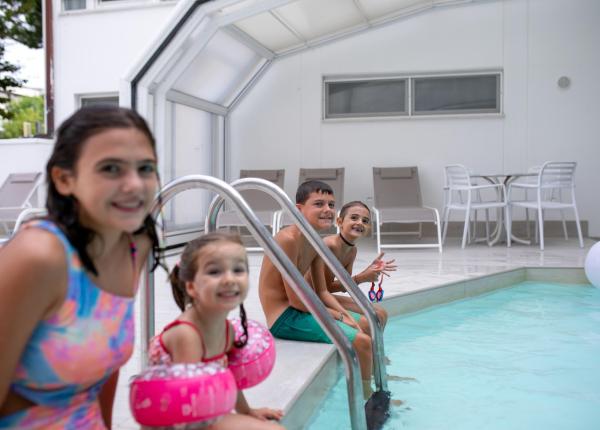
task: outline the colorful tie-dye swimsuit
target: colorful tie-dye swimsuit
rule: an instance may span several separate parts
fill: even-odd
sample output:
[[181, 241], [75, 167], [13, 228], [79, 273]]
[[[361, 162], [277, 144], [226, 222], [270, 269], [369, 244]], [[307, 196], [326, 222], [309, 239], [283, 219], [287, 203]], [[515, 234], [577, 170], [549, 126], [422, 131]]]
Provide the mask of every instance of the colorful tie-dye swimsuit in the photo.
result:
[[[68, 288], [64, 303], [54, 315], [38, 323], [25, 347], [11, 384], [11, 390], [36, 405], [0, 418], [0, 428], [31, 429], [57, 429], [76, 430], [105, 429], [97, 397], [102, 386], [109, 376], [125, 363], [132, 353], [134, 341], [134, 325], [133, 316], [134, 298], [123, 297], [103, 291], [92, 282], [81, 264], [77, 253], [64, 234], [56, 225], [48, 221], [38, 221], [27, 226], [44, 229], [56, 235], [62, 242], [65, 248], [68, 272]], [[132, 241], [132, 260], [135, 254]]]

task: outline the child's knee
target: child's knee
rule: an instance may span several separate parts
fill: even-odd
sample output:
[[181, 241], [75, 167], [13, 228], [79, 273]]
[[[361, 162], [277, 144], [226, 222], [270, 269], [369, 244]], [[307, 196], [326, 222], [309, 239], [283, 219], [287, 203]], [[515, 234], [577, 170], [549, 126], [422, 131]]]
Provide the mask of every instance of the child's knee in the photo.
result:
[[360, 321], [359, 319], [358, 323], [361, 329], [365, 332], [370, 332], [370, 326], [368, 321], [365, 316], [361, 316]]
[[376, 306], [375, 309], [376, 314], [378, 318], [382, 325], [383, 326], [385, 326], [387, 322], [388, 318], [388, 314], [386, 310], [382, 307], [380, 306]]
[[364, 333], [357, 333], [357, 334], [354, 340], [353, 344], [357, 351], [370, 354], [372, 349], [371, 342], [371, 337], [368, 335]]

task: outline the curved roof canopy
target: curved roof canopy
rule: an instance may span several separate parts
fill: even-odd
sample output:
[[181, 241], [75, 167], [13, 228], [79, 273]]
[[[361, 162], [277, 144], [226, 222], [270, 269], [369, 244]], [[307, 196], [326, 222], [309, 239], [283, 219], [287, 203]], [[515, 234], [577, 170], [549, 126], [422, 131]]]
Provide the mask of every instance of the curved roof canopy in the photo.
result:
[[278, 58], [380, 26], [432, 8], [473, 2], [478, 0], [246, 0], [183, 0], [176, 7], [166, 29], [151, 46], [126, 79], [130, 93], [132, 106], [142, 110], [147, 109], [147, 96], [164, 98], [220, 114], [226, 114], [268, 67], [270, 63]]

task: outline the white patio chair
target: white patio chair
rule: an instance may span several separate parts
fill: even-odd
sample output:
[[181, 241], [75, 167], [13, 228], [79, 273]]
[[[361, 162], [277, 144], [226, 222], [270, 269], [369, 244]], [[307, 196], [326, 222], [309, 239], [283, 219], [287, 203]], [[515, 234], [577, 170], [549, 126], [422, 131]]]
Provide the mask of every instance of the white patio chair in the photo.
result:
[[[271, 228], [272, 233], [275, 234], [278, 229], [278, 223], [280, 207], [274, 199], [263, 191], [255, 190], [243, 190], [240, 193], [257, 216], [260, 221], [266, 226]], [[280, 188], [284, 187], [285, 169], [276, 169], [274, 170], [240, 170], [240, 178], [260, 178], [271, 181]], [[245, 227], [246, 225], [236, 212], [226, 207], [217, 217], [217, 228], [230, 227], [237, 227], [235, 228]]]
[[32, 200], [37, 190], [42, 176], [42, 172], [33, 172], [29, 173], [10, 173], [0, 188], [0, 223], [3, 227], [6, 234], [10, 235], [14, 224], [23, 210], [33, 207]]
[[[437, 248], [442, 253], [441, 227], [439, 213], [435, 208], [423, 206], [419, 180], [418, 169], [415, 165], [410, 167], [373, 167], [374, 205], [373, 209], [374, 215], [374, 223], [378, 253], [385, 248]], [[414, 235], [421, 239], [423, 222], [431, 222], [436, 226], [437, 236], [437, 243], [392, 243], [382, 244], [381, 236], [386, 235]], [[384, 223], [405, 224], [418, 224], [418, 230], [405, 232], [382, 232], [381, 228]]]
[[[345, 167], [340, 167], [338, 168], [301, 168], [299, 172], [299, 178], [298, 185], [310, 180], [317, 180], [326, 183], [332, 188], [337, 206], [340, 208], [344, 201], [344, 183]], [[280, 216], [279, 224], [279, 228], [292, 224], [292, 218], [286, 213]], [[322, 234], [329, 234], [332, 232], [325, 232]]]
[[[507, 247], [511, 246], [510, 222], [505, 187], [503, 183], [497, 184], [473, 185], [468, 169], [464, 166], [459, 164], [445, 166], [445, 172], [448, 186], [446, 207], [444, 211], [444, 221], [443, 242], [445, 242], [448, 226], [448, 221], [451, 210], [465, 211], [465, 218], [461, 248], [465, 248], [470, 227], [470, 216], [472, 211], [482, 210], [486, 210], [486, 220], [488, 209], [504, 209], [505, 213], [505, 223], [507, 238]], [[486, 190], [493, 190], [495, 199], [487, 201], [477, 197], [479, 193]], [[486, 221], [486, 236], [489, 237], [489, 223]], [[460, 196], [461, 193], [466, 193], [466, 203]], [[499, 218], [498, 222], [502, 222]]]
[[[477, 211], [474, 211], [471, 225], [468, 230], [467, 243], [483, 241], [484, 240], [489, 241], [489, 211], [486, 209], [486, 222], [485, 220], [486, 237], [479, 239], [477, 236], [477, 230], [478, 222]], [[443, 201], [442, 218], [441, 224], [444, 231], [444, 219], [446, 219], [445, 215], [448, 210], [448, 204], [450, 196], [448, 181], [445, 168], [444, 171]], [[481, 191], [478, 190], [474, 196], [474, 201], [479, 202], [481, 201]], [[457, 198], [459, 199], [460, 203], [464, 203], [465, 197], [462, 192], [458, 192]], [[443, 241], [445, 242], [445, 236]], [[472, 174], [471, 170], [469, 173]]]
[[[537, 232], [539, 236], [540, 249], [544, 251], [544, 232], [543, 219], [545, 210], [558, 210], [573, 209], [574, 212], [580, 248], [584, 246], [579, 217], [575, 197], [575, 189], [574, 176], [577, 162], [562, 162], [548, 161], [543, 164], [540, 169], [536, 180], [520, 181], [515, 181], [510, 184], [508, 189], [509, 203], [510, 207], [522, 207], [526, 209], [533, 209], [537, 211]], [[516, 200], [511, 197], [514, 189], [522, 189], [535, 191], [535, 199]], [[563, 194], [562, 190], [566, 190], [569, 195], [567, 201], [563, 201]], [[563, 224], [563, 228], [566, 235], [566, 224]]]
[[[562, 188], [554, 189], [549, 190], [549, 200], [555, 200], [562, 201]], [[529, 240], [531, 237], [529, 208], [525, 208], [526, 218], [526, 235]], [[568, 239], [568, 234], [564, 210], [560, 210], [562, 222], [563, 233], [566, 241]], [[537, 184], [537, 177], [528, 176], [521, 178], [520, 183], [526, 182], [534, 184]], [[536, 243], [539, 243], [539, 230], [537, 226], [537, 215], [534, 219], [534, 225], [535, 235], [534, 239]], [[532, 166], [528, 168], [528, 173], [534, 173], [539, 174], [541, 166]], [[529, 200], [528, 189], [525, 189], [525, 200]]]

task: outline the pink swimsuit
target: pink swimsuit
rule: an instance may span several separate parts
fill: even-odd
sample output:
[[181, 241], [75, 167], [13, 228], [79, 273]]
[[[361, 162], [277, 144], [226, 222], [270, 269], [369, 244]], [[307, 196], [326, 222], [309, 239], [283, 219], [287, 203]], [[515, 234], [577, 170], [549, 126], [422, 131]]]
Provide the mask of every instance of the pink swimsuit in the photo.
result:
[[[190, 322], [181, 320], [175, 320], [166, 326], [160, 334], [151, 339], [149, 347], [149, 365], [157, 365], [164, 364], [168, 365], [173, 363], [171, 355], [164, 343], [162, 337], [165, 332], [175, 326], [183, 324], [192, 327], [198, 335], [203, 349], [203, 354], [207, 353], [202, 334], [195, 325]], [[227, 366], [227, 350], [229, 346], [229, 336], [230, 330], [229, 323], [226, 319], [226, 334], [225, 349], [221, 354], [208, 358], [202, 357], [201, 361], [205, 363], [219, 361], [223, 366]]]

